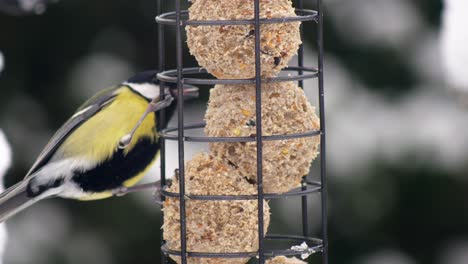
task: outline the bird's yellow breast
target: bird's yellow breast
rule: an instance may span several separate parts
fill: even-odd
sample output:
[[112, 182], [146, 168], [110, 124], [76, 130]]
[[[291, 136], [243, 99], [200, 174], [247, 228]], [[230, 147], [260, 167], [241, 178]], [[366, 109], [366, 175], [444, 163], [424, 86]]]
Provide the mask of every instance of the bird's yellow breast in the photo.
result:
[[[148, 102], [144, 99], [131, 91], [127, 87], [123, 87], [117, 90], [117, 95], [114, 100], [85, 122], [69, 135], [57, 152], [62, 158], [67, 157], [82, 157], [100, 163], [110, 158], [113, 153], [118, 149], [118, 143], [123, 136], [131, 132], [134, 127], [147, 108]], [[150, 113], [141, 124], [134, 135], [133, 139], [129, 146], [124, 150], [124, 154], [128, 153], [135, 145], [138, 139], [142, 137], [148, 137], [154, 141], [158, 140], [155, 128], [155, 113]]]

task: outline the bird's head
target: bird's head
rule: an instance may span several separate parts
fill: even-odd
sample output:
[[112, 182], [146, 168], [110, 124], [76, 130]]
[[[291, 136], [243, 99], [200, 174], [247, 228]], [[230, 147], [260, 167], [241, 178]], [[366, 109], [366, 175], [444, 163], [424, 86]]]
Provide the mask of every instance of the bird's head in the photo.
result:
[[[150, 70], [148, 71], [140, 72], [128, 79], [124, 84], [128, 86], [135, 92], [139, 94], [145, 98], [149, 101], [159, 96], [161, 91], [159, 81], [156, 77], [157, 71], [155, 70]], [[195, 86], [184, 84], [183, 87], [183, 95], [184, 101], [196, 98], [198, 98], [199, 94], [199, 89]], [[177, 101], [178, 93], [177, 84], [171, 83], [166, 83], [165, 93], [172, 95]]]

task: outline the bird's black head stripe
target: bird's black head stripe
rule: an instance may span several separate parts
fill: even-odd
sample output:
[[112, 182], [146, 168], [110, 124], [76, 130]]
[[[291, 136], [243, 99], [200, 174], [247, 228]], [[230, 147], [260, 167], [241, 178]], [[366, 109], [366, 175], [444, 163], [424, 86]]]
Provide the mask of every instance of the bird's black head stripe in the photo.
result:
[[147, 70], [149, 71], [140, 72], [133, 76], [126, 81], [129, 83], [134, 83], [138, 84], [149, 83], [158, 83], [157, 79], [156, 78], [156, 74], [159, 72], [156, 70]]

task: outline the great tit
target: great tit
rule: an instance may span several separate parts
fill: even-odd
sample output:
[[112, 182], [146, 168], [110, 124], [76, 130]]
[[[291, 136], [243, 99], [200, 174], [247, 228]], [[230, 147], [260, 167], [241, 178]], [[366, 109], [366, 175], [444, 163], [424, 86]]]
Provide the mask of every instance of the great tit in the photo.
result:
[[[0, 223], [44, 198], [58, 197], [82, 200], [93, 200], [106, 198], [112, 196], [119, 189], [132, 186], [138, 182], [156, 159], [159, 151], [158, 128], [164, 128], [175, 109], [175, 103], [171, 103], [176, 95], [178, 89], [166, 88], [164, 100], [160, 94], [160, 86], [153, 80], [157, 71], [147, 71], [138, 74], [119, 85], [104, 90], [85, 102], [63, 126], [57, 131], [41, 153], [23, 180], [0, 194]], [[193, 97], [197, 95], [197, 88], [184, 86], [184, 96]], [[162, 108], [166, 108], [165, 113], [164, 124], [158, 124]]]

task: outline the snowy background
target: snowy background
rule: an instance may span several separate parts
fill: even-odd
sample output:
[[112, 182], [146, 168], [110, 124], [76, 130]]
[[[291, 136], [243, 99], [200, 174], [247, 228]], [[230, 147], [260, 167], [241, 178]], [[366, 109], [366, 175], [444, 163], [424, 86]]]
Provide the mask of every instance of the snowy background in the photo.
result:
[[[378, 0], [325, 0], [325, 75], [328, 145], [328, 166], [330, 190], [330, 264], [468, 264], [468, 217], [467, 213], [468, 169], [468, 58], [468, 2], [464, 0]], [[49, 7], [41, 16], [12, 16], [0, 13], [0, 68], [6, 67], [0, 74], [0, 123], [14, 150], [13, 166], [5, 183], [9, 185], [21, 179], [51, 135], [82, 101], [100, 89], [119, 82], [136, 71], [152, 68], [156, 65], [156, 49], [155, 2], [147, 0], [129, 1], [62, 1]], [[151, 201], [151, 193], [89, 203], [61, 200], [45, 201], [19, 215], [8, 223], [9, 236], [4, 263], [100, 263], [158, 263], [159, 255], [158, 247], [160, 227], [159, 210]], [[274, 217], [270, 232], [300, 233], [299, 220], [290, 216], [299, 213], [298, 198], [272, 203]], [[190, 104], [186, 117], [189, 123], [202, 120], [208, 92], [204, 88], [201, 101]], [[307, 65], [316, 65], [313, 23], [305, 26]], [[312, 216], [311, 224], [314, 234], [320, 236], [319, 205], [313, 195], [310, 204], [317, 214]], [[313, 103], [317, 102], [316, 81], [307, 81], [307, 92]], [[187, 159], [195, 152], [206, 149], [204, 145], [187, 144]], [[174, 55], [173, 35], [168, 34], [168, 58]], [[187, 54], [184, 61], [188, 67], [195, 64], [194, 59]], [[156, 167], [148, 176], [148, 180], [159, 178]], [[177, 159], [169, 158], [169, 172], [175, 168]], [[311, 177], [315, 177], [318, 163], [314, 163]], [[313, 257], [309, 263], [319, 263], [319, 258]], [[174, 67], [174, 60], [168, 60], [168, 67]], [[176, 158], [176, 152], [172, 150], [168, 156]]]

